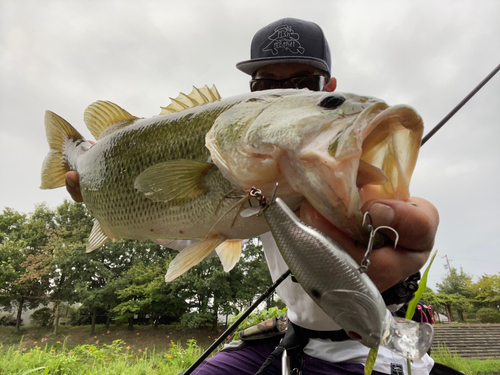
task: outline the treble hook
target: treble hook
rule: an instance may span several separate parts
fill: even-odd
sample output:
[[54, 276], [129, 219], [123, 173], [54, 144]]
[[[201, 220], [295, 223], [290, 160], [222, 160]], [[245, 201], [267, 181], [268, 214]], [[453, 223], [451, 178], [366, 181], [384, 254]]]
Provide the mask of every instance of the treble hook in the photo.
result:
[[249, 190], [248, 195], [255, 198], [258, 201], [259, 205], [255, 207], [252, 206], [250, 201], [250, 208], [243, 210], [240, 214], [241, 216], [246, 218], [252, 216], [258, 215], [268, 208], [269, 206], [274, 200], [278, 186], [277, 182], [272, 193], [272, 196], [270, 200], [265, 196], [263, 195], [261, 190], [253, 187]]
[[372, 219], [368, 212], [364, 214], [362, 225], [364, 226], [368, 217], [370, 220], [370, 224], [367, 225], [370, 231], [369, 241], [367, 247], [364, 257], [358, 270], [361, 273], [366, 273], [371, 265], [369, 258], [373, 249], [373, 245], [375, 236], [378, 230], [382, 229], [386, 229], [390, 230], [394, 232], [396, 236], [394, 243], [394, 248], [396, 248], [399, 240], [399, 235], [397, 231], [393, 228], [388, 226], [380, 226], [374, 229]]

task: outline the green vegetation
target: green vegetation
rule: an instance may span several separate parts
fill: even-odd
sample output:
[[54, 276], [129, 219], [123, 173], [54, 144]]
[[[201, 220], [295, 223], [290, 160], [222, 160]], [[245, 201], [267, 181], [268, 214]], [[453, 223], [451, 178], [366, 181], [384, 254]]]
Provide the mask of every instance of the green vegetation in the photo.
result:
[[23, 342], [4, 351], [0, 343], [0, 374], [42, 374], [47, 375], [57, 374], [80, 375], [97, 374], [101, 375], [112, 374], [155, 374], [176, 375], [183, 371], [200, 356], [202, 352], [195, 340], [189, 340], [185, 349], [178, 344], [172, 342], [169, 350], [165, 353], [157, 353], [154, 348], [144, 348], [133, 351], [122, 339], [117, 339], [110, 344], [80, 345], [68, 350], [64, 342], [51, 345], [42, 343], [34, 348], [26, 348]]
[[448, 316], [449, 320], [467, 323], [472, 323], [476, 322], [489, 323], [499, 322], [500, 312], [498, 308], [500, 297], [500, 273], [493, 275], [482, 275], [476, 283], [472, 281], [473, 277], [465, 272], [461, 269], [450, 268], [449, 273], [443, 278], [442, 282], [437, 284], [437, 293], [429, 288], [423, 295], [424, 302], [433, 306], [435, 312]]
[[[0, 327], [0, 374], [22, 374], [40, 367], [50, 368], [48, 374], [132, 374], [136, 375], [149, 374], [178, 374], [198, 358], [204, 350], [213, 343], [217, 335], [212, 334], [210, 328], [191, 330], [183, 330], [170, 326], [160, 326], [156, 328], [149, 326], [136, 326], [132, 332], [125, 326], [118, 327], [112, 326], [106, 329], [105, 325], [96, 325], [96, 336], [89, 335], [89, 326], [74, 327], [62, 326], [56, 335], [50, 327], [21, 328], [21, 332], [17, 333], [14, 327]], [[44, 374], [44, 368], [33, 374]], [[221, 326], [217, 334], [221, 333], [226, 328]]]
[[[111, 331], [106, 331], [105, 325], [97, 325], [97, 336], [89, 336], [89, 327], [62, 327], [57, 335], [47, 328], [22, 329], [26, 335], [20, 339], [14, 327], [0, 327], [0, 335], [3, 341], [12, 341], [10, 345], [0, 345], [0, 374], [11, 375], [36, 374], [53, 375], [73, 374], [78, 375], [109, 375], [128, 374], [133, 375], [178, 374], [187, 368], [196, 360], [215, 338], [210, 336], [210, 329], [203, 330], [181, 331], [169, 326], [161, 326], [156, 329], [152, 327], [137, 327], [132, 333], [124, 327], [111, 327]], [[463, 372], [467, 375], [491, 375], [500, 373], [500, 360], [474, 360], [463, 358], [451, 353], [443, 346], [433, 351], [432, 356], [434, 360]], [[263, 314], [274, 314], [278, 310], [272, 309]]]
[[478, 320], [482, 323], [500, 323], [500, 313], [498, 310], [491, 308], [482, 308], [477, 311], [476, 316]]
[[[86, 243], [93, 224], [91, 215], [82, 204], [66, 201], [54, 210], [42, 205], [37, 206], [33, 213], [23, 214], [7, 208], [0, 215], [0, 310], [0, 324], [15, 325], [17, 330], [21, 330], [22, 314], [28, 309], [38, 309], [33, 316], [32, 324], [52, 327], [55, 334], [60, 328], [60, 323], [79, 325], [90, 325], [90, 334], [95, 335], [96, 324], [126, 324], [130, 330], [136, 325], [176, 324], [185, 328], [194, 328], [210, 326], [214, 332], [220, 316], [228, 316], [246, 308], [272, 283], [259, 240], [255, 239], [245, 246], [241, 261], [229, 272], [224, 272], [218, 258], [207, 259], [173, 282], [165, 283], [164, 278], [170, 262], [178, 252], [147, 241], [121, 240], [107, 244], [91, 253], [85, 253]], [[81, 306], [70, 307], [78, 302]]]
[[[271, 308], [262, 310], [256, 313], [252, 313], [242, 322], [238, 326], [233, 335], [233, 339], [238, 339], [239, 337], [238, 333], [239, 331], [251, 326], [265, 321], [272, 318], [277, 318], [281, 316], [286, 316], [287, 307], [280, 309], [276, 306]], [[229, 324], [232, 324], [241, 317], [244, 312], [240, 312], [229, 320]]]
[[453, 368], [462, 372], [466, 375], [494, 375], [500, 373], [500, 360], [489, 359], [485, 360], [477, 360], [464, 358], [452, 353], [444, 346], [441, 346], [432, 352], [432, 358], [437, 362]]

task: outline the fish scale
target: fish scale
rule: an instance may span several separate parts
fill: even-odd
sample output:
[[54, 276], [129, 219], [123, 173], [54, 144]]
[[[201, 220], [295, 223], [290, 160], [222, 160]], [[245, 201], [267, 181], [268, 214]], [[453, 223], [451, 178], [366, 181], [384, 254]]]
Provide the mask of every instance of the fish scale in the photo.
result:
[[[176, 222], [178, 227], [185, 225], [192, 225], [193, 220], [204, 211], [214, 212], [218, 203], [207, 199], [200, 205], [199, 201], [187, 203], [183, 208], [175, 202], [154, 202], [144, 197], [142, 193], [132, 188], [135, 178], [149, 166], [177, 158], [182, 158], [206, 161], [210, 155], [204, 146], [204, 136], [209, 126], [224, 108], [217, 108], [213, 113], [209, 113], [208, 118], [198, 124], [194, 122], [199, 131], [194, 131], [191, 116], [185, 116], [165, 122], [148, 124], [144, 124], [147, 120], [139, 120], [134, 124], [120, 130], [111, 137], [105, 137], [89, 150], [76, 167], [79, 172], [82, 189], [82, 195], [88, 207], [94, 207], [93, 214], [116, 238], [134, 236], [146, 226], [162, 226], [155, 220], [167, 211], [171, 220]], [[220, 196], [231, 190], [231, 186], [226, 180], [221, 178]], [[150, 147], [135, 147], [136, 140], [141, 136]], [[95, 171], [95, 165], [105, 164], [104, 174]], [[180, 130], [188, 120], [191, 125], [184, 132]], [[155, 238], [150, 234], [144, 233], [141, 238]], [[167, 139], [175, 139], [175, 142], [163, 142]], [[96, 182], [87, 184], [87, 180]], [[87, 164], [92, 168], [84, 168]], [[122, 186], [130, 186], [126, 190]], [[180, 239], [184, 237], [178, 233]]]

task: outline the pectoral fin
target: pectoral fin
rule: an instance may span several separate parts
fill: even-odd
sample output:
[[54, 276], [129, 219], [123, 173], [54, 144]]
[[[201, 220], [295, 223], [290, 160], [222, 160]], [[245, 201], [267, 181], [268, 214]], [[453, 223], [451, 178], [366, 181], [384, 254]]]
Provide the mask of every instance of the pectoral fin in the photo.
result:
[[89, 237], [87, 245], [86, 252], [89, 253], [95, 250], [106, 243], [106, 242], [110, 240], [111, 238], [106, 235], [103, 230], [100, 223], [96, 220], [95, 219], [94, 224], [91, 233]]
[[182, 251], [176, 256], [170, 264], [165, 279], [167, 283], [175, 279], [196, 265], [209, 255], [216, 248], [227, 239], [219, 235], [214, 236], [195, 243]]
[[208, 171], [214, 166], [214, 164], [190, 160], [180, 160], [178, 161], [171, 161], [154, 165], [141, 173], [135, 180], [134, 187], [141, 192], [148, 198], [154, 201], [165, 202], [176, 200], [185, 201], [190, 200], [209, 190], [203, 183], [203, 178]]
[[224, 272], [228, 272], [233, 268], [240, 258], [242, 249], [242, 239], [232, 239], [225, 241], [215, 249], [219, 257], [224, 268]]

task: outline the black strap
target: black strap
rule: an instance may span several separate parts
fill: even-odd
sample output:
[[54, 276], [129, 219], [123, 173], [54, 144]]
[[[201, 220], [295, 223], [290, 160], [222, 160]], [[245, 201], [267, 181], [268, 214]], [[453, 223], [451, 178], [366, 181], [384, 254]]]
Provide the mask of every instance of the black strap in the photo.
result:
[[283, 341], [280, 342], [280, 343], [266, 360], [255, 374], [256, 375], [260, 375], [264, 374], [266, 369], [278, 358], [281, 356], [284, 350]]
[[291, 322], [290, 323], [293, 327], [296, 334], [301, 337], [307, 337], [307, 339], [313, 338], [328, 339], [332, 341], [339, 342], [349, 340], [351, 339], [347, 333], [343, 329], [334, 331], [319, 331], [307, 329], [303, 327], [298, 326]]
[[435, 362], [433, 367], [431, 370], [430, 375], [463, 375], [465, 374], [461, 372], [446, 365]]

